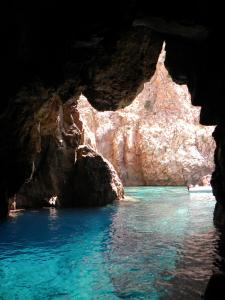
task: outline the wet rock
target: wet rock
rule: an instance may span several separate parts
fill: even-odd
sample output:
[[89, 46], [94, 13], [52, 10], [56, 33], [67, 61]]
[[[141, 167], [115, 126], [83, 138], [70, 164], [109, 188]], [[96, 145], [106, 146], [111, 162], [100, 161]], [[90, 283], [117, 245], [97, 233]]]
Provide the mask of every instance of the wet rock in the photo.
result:
[[116, 172], [111, 164], [99, 154], [93, 150], [90, 146], [82, 145], [77, 148], [77, 153], [76, 164], [75, 162], [73, 173], [61, 196], [60, 202], [61, 206], [100, 206], [105, 205], [114, 201], [123, 199], [124, 193], [123, 186]]

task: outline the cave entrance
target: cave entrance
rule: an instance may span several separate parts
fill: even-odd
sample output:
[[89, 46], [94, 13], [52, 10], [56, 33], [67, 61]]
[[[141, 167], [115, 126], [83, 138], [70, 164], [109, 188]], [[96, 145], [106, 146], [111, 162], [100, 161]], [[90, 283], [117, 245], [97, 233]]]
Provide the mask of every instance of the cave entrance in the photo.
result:
[[214, 166], [213, 160], [215, 144], [211, 135], [215, 126], [203, 126], [199, 124], [199, 120], [200, 108], [192, 106], [191, 99], [187, 86], [174, 83], [164, 65], [165, 55], [165, 47], [163, 47], [157, 63], [156, 70], [154, 75], [149, 82], [146, 82], [142, 91], [136, 98], [131, 105], [115, 112], [98, 112], [90, 105], [85, 97], [81, 96], [79, 100], [78, 107], [84, 126], [84, 143], [90, 145], [99, 152], [113, 164], [125, 186], [152, 185], [177, 185], [198, 184], [202, 177], [212, 173]]

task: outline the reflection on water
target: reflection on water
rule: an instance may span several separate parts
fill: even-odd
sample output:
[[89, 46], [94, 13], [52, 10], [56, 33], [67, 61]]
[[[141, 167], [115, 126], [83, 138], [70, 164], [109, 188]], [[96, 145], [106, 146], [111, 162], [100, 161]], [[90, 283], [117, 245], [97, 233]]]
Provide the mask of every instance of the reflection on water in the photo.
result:
[[49, 217], [52, 221], [53, 220], [57, 219], [58, 215], [58, 210], [56, 208], [52, 207], [50, 207], [49, 210]]
[[189, 196], [190, 200], [197, 202], [198, 201], [214, 201], [214, 195], [213, 197], [212, 193], [208, 192], [205, 193], [201, 192], [198, 193], [198, 192], [194, 193], [189, 193]]
[[[212, 194], [193, 194], [189, 195], [184, 189], [170, 188], [155, 188], [151, 190], [144, 188], [140, 189], [130, 188], [127, 193], [144, 200], [140, 203], [120, 207], [113, 218], [110, 249], [108, 256], [112, 266], [111, 274], [113, 283], [118, 295], [122, 298], [143, 299], [199, 299], [200, 294], [204, 291], [206, 283], [212, 272], [214, 260], [216, 255], [215, 250], [215, 244], [218, 237], [217, 233], [212, 224], [212, 213], [215, 202]], [[129, 266], [131, 260], [133, 267]], [[118, 257], [122, 257], [120, 259], [118, 265]]]
[[[71, 209], [59, 210], [55, 208], [45, 209], [37, 213], [25, 211], [15, 219], [0, 225], [0, 299], [8, 300], [15, 299], [103, 299], [155, 299], [197, 299], [204, 290], [208, 280], [213, 271], [224, 268], [224, 260], [220, 260], [225, 245], [221, 241], [222, 235], [215, 230], [212, 219], [215, 200], [211, 194], [189, 194], [185, 188], [167, 187], [141, 187], [125, 189], [129, 200], [102, 208], [86, 209]], [[134, 198], [138, 201], [128, 201]]]

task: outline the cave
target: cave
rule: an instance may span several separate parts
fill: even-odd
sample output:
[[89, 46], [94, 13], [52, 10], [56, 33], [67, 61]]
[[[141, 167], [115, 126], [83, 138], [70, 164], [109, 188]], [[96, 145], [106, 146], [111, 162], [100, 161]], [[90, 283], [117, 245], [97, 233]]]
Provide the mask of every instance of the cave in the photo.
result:
[[111, 162], [125, 187], [136, 186], [187, 186], [201, 184], [202, 177], [209, 175], [214, 171], [214, 157], [215, 143], [212, 136], [215, 126], [204, 126], [199, 123], [199, 118], [200, 108], [192, 105], [189, 92], [186, 85], [177, 84], [173, 81], [165, 67], [165, 45], [164, 45], [158, 59], [155, 72], [151, 79], [145, 83], [142, 90], [130, 105], [122, 109], [100, 112], [93, 108], [85, 97], [81, 95], [78, 101], [78, 109], [83, 126], [83, 137], [84, 143], [89, 145]]
[[[191, 96], [192, 105], [201, 107], [200, 123], [204, 125], [216, 125], [214, 136], [217, 146], [215, 153], [215, 169], [212, 180], [213, 189], [217, 200], [217, 215], [223, 215], [224, 176], [223, 157], [223, 102], [222, 98], [223, 84], [223, 61], [215, 64], [215, 56], [223, 51], [223, 46], [218, 43], [223, 30], [219, 16], [220, 7], [209, 7], [195, 4], [195, 13], [191, 14], [192, 3], [185, 10], [185, 14], [173, 4], [162, 9], [155, 5], [150, 9], [145, 1], [111, 2], [107, 5], [98, 0], [95, 4], [85, 3], [77, 3], [73, 9], [70, 5], [54, 5], [50, 2], [40, 3], [33, 8], [25, 2], [21, 7], [5, 5], [2, 31], [2, 71], [4, 78], [2, 85], [1, 124], [1, 163], [2, 177], [0, 189], [1, 219], [7, 215], [8, 199], [18, 192], [23, 183], [35, 175], [36, 165], [41, 168], [45, 165], [47, 148], [58, 149], [60, 141], [66, 144], [64, 151], [59, 159], [63, 160], [66, 155], [66, 173], [68, 173], [73, 147], [77, 147], [81, 142], [81, 135], [79, 131], [79, 120], [75, 121], [77, 130], [71, 129], [70, 110], [73, 106], [73, 116], [76, 120], [76, 101], [81, 93], [86, 97], [93, 107], [101, 111], [120, 109], [130, 104], [143, 87], [144, 83], [153, 76], [158, 58], [164, 41], [166, 42], [166, 54], [165, 65], [175, 83], [187, 85]], [[54, 112], [62, 117], [67, 132], [62, 132], [62, 125], [58, 124], [58, 129], [54, 128]], [[58, 131], [57, 142], [52, 136], [54, 131]], [[54, 185], [58, 185], [58, 179], [52, 179]], [[83, 19], [82, 10], [86, 12], [84, 23]], [[51, 195], [55, 193], [56, 188], [52, 187]], [[75, 105], [67, 104], [73, 100]], [[88, 4], [89, 10], [85, 9]]]
[[[215, 223], [223, 226], [225, 211], [225, 203], [224, 120], [225, 113], [223, 88], [225, 79], [223, 69], [224, 61], [219, 56], [223, 54], [224, 47], [222, 42], [223, 32], [222, 4], [213, 4], [209, 6], [201, 0], [199, 3], [189, 2], [187, 7], [179, 7], [173, 2], [165, 6], [155, 3], [149, 7], [148, 1], [88, 1], [58, 4], [51, 1], [40, 1], [34, 4], [23, 1], [19, 3], [4, 4], [1, 20], [1, 61], [2, 81], [0, 115], [1, 136], [0, 145], [1, 178], [0, 185], [0, 220], [8, 216], [8, 202], [20, 189], [25, 182], [29, 183], [37, 174], [53, 174], [43, 187], [36, 185], [36, 191], [51, 191], [43, 196], [50, 197], [60, 189], [65, 196], [66, 185], [63, 178], [67, 177], [74, 162], [74, 148], [79, 148], [82, 140], [82, 132], [76, 110], [76, 102], [81, 93], [86, 97], [93, 107], [101, 111], [110, 110], [114, 111], [129, 105], [143, 88], [144, 83], [154, 75], [158, 59], [163, 43], [166, 42], [166, 52], [165, 65], [174, 82], [178, 84], [186, 84], [191, 95], [192, 105], [201, 107], [200, 124], [216, 126], [213, 136], [217, 145], [214, 156], [215, 166], [211, 182], [217, 202], [214, 215]], [[48, 166], [49, 160], [58, 168], [56, 176]], [[65, 170], [60, 170], [61, 162], [65, 163]], [[35, 202], [36, 208], [44, 204]], [[70, 201], [61, 205], [70, 206]], [[51, 152], [51, 157], [45, 154]]]

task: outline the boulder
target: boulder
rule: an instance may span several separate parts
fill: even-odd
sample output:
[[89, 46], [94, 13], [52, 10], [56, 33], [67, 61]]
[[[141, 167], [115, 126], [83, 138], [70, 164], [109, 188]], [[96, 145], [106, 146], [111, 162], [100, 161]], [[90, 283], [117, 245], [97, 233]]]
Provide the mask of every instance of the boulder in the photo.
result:
[[100, 206], [105, 205], [114, 201], [123, 199], [124, 195], [124, 191], [123, 186], [115, 170], [110, 162], [106, 160], [103, 156], [96, 152], [89, 146], [85, 145], [80, 145], [77, 150], [77, 157], [73, 172], [68, 183], [63, 192], [59, 200], [61, 206]]

